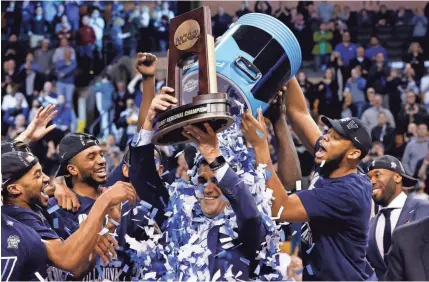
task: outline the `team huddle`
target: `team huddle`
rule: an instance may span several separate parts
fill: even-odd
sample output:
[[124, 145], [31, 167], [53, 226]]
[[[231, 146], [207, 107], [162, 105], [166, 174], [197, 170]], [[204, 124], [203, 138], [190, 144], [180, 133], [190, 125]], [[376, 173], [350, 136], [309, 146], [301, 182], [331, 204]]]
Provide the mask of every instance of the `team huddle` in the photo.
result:
[[[28, 128], [13, 141], [1, 144], [2, 198], [2, 281], [48, 280], [53, 281], [79, 280], [90, 281], [173, 280], [188, 281], [211, 280], [288, 280], [279, 269], [278, 254], [288, 223], [302, 224], [300, 230], [303, 280], [429, 280], [429, 253], [403, 253], [403, 244], [410, 244], [405, 235], [413, 228], [414, 245], [406, 247], [409, 252], [419, 252], [429, 229], [428, 219], [407, 225], [392, 234], [395, 227], [429, 216], [429, 203], [408, 199], [401, 188], [415, 185], [418, 180], [406, 175], [401, 163], [392, 156], [384, 156], [372, 163], [368, 172], [359, 171], [359, 163], [370, 151], [372, 140], [368, 127], [357, 118], [333, 119], [321, 118], [329, 130], [323, 134], [308, 111], [304, 95], [295, 77], [280, 90], [277, 99], [263, 117], [261, 109], [255, 118], [250, 111], [241, 112], [232, 128], [218, 135], [207, 123], [204, 127], [184, 126], [182, 134], [194, 144], [184, 152], [191, 180], [178, 179], [169, 184], [165, 181], [161, 154], [151, 141], [154, 133], [153, 123], [158, 114], [175, 106], [179, 102], [172, 94], [175, 90], [165, 86], [159, 94], [155, 96], [154, 77], [157, 61], [154, 55], [139, 53], [136, 67], [143, 76], [143, 99], [140, 109], [136, 132], [120, 164], [108, 175], [102, 148], [95, 137], [85, 133], [68, 133], [59, 144], [60, 166], [53, 180], [46, 176], [36, 156], [31, 153], [31, 142], [39, 140], [56, 127], [49, 124], [56, 113], [54, 105], [40, 108]], [[301, 179], [300, 164], [287, 122], [315, 159], [315, 175], [308, 190], [297, 191], [296, 183]], [[266, 118], [272, 123], [278, 143], [278, 169], [274, 167], [270, 156]], [[79, 201], [78, 207], [46, 195], [45, 190], [54, 188], [74, 193]], [[228, 138], [241, 142], [240, 151], [228, 147]], [[379, 206], [379, 212], [371, 220], [372, 200]], [[411, 256], [419, 257], [410, 268], [408, 262]]]

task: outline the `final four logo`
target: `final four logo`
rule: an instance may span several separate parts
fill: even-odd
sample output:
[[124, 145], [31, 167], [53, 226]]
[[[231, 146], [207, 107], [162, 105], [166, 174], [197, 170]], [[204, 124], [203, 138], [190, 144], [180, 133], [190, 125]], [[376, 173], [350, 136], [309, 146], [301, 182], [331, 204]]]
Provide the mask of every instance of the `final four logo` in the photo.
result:
[[10, 235], [7, 240], [8, 246], [7, 248], [10, 249], [18, 249], [20, 241], [20, 238], [18, 236], [14, 235]]

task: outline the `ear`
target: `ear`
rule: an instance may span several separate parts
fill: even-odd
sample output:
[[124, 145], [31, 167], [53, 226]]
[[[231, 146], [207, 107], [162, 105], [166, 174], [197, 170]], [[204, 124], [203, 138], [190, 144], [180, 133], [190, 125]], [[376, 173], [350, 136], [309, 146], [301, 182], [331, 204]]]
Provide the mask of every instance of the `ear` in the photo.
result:
[[8, 193], [14, 196], [18, 196], [22, 194], [23, 192], [23, 187], [21, 185], [14, 183], [10, 185], [7, 188]]
[[73, 176], [79, 175], [77, 174], [79, 173], [77, 167], [75, 165], [69, 164], [68, 163], [67, 167], [66, 167], [68, 172]]
[[128, 178], [129, 176], [129, 169], [127, 165], [123, 164], [122, 167], [122, 174], [126, 177]]
[[349, 149], [348, 155], [348, 159], [357, 160], [359, 159], [361, 155], [361, 151], [357, 149], [353, 148], [350, 151]]
[[159, 169], [158, 171], [159, 175], [163, 174], [164, 170], [164, 166], [162, 164], [161, 166], [160, 164]]
[[394, 175], [394, 180], [396, 184], [398, 184], [402, 182], [402, 176], [397, 173]]

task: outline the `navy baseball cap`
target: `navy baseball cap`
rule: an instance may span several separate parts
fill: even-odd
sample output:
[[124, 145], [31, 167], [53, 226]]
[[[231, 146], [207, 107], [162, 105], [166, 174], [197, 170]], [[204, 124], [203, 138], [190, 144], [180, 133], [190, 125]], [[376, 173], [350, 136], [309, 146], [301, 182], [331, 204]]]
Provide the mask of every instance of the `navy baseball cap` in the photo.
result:
[[353, 144], [356, 148], [360, 150], [362, 154], [361, 157], [365, 157], [371, 148], [372, 144], [372, 140], [370, 132], [368, 128], [362, 121], [355, 117], [350, 118], [336, 119], [331, 119], [325, 116], [321, 117], [322, 122], [330, 128], [334, 129], [342, 136], [349, 139]]
[[69, 133], [61, 139], [59, 146], [59, 159], [60, 165], [55, 175], [55, 177], [63, 176], [68, 174], [67, 169], [67, 165], [70, 159], [71, 159], [78, 154], [88, 148], [94, 146], [99, 146], [99, 142], [97, 138], [89, 134], [81, 133]]
[[414, 186], [418, 183], [418, 179], [416, 179], [407, 175], [401, 162], [396, 158], [390, 155], [385, 155], [380, 157], [372, 162], [369, 168], [369, 171], [376, 169], [386, 169], [397, 173], [402, 176], [402, 183], [404, 187], [412, 187]]
[[17, 151], [26, 152], [30, 152], [31, 154], [31, 150], [27, 143], [25, 143], [21, 141], [12, 140], [14, 141], [6, 141], [1, 143], [1, 154]]
[[18, 151], [14, 151], [12, 152], [8, 152], [1, 155], [1, 171], [3, 180], [2, 184], [2, 188], [4, 188], [18, 180], [22, 177], [29, 171], [39, 162], [38, 158], [31, 153]]

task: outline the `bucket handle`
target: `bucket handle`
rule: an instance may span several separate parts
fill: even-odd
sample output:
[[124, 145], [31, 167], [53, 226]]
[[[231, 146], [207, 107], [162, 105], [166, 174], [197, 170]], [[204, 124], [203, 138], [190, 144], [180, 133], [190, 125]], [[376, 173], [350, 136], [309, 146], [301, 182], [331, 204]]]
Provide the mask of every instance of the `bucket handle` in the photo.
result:
[[252, 80], [254, 81], [258, 80], [261, 76], [261, 72], [259, 70], [255, 65], [245, 58], [241, 56], [239, 56], [234, 61], [236, 66]]

